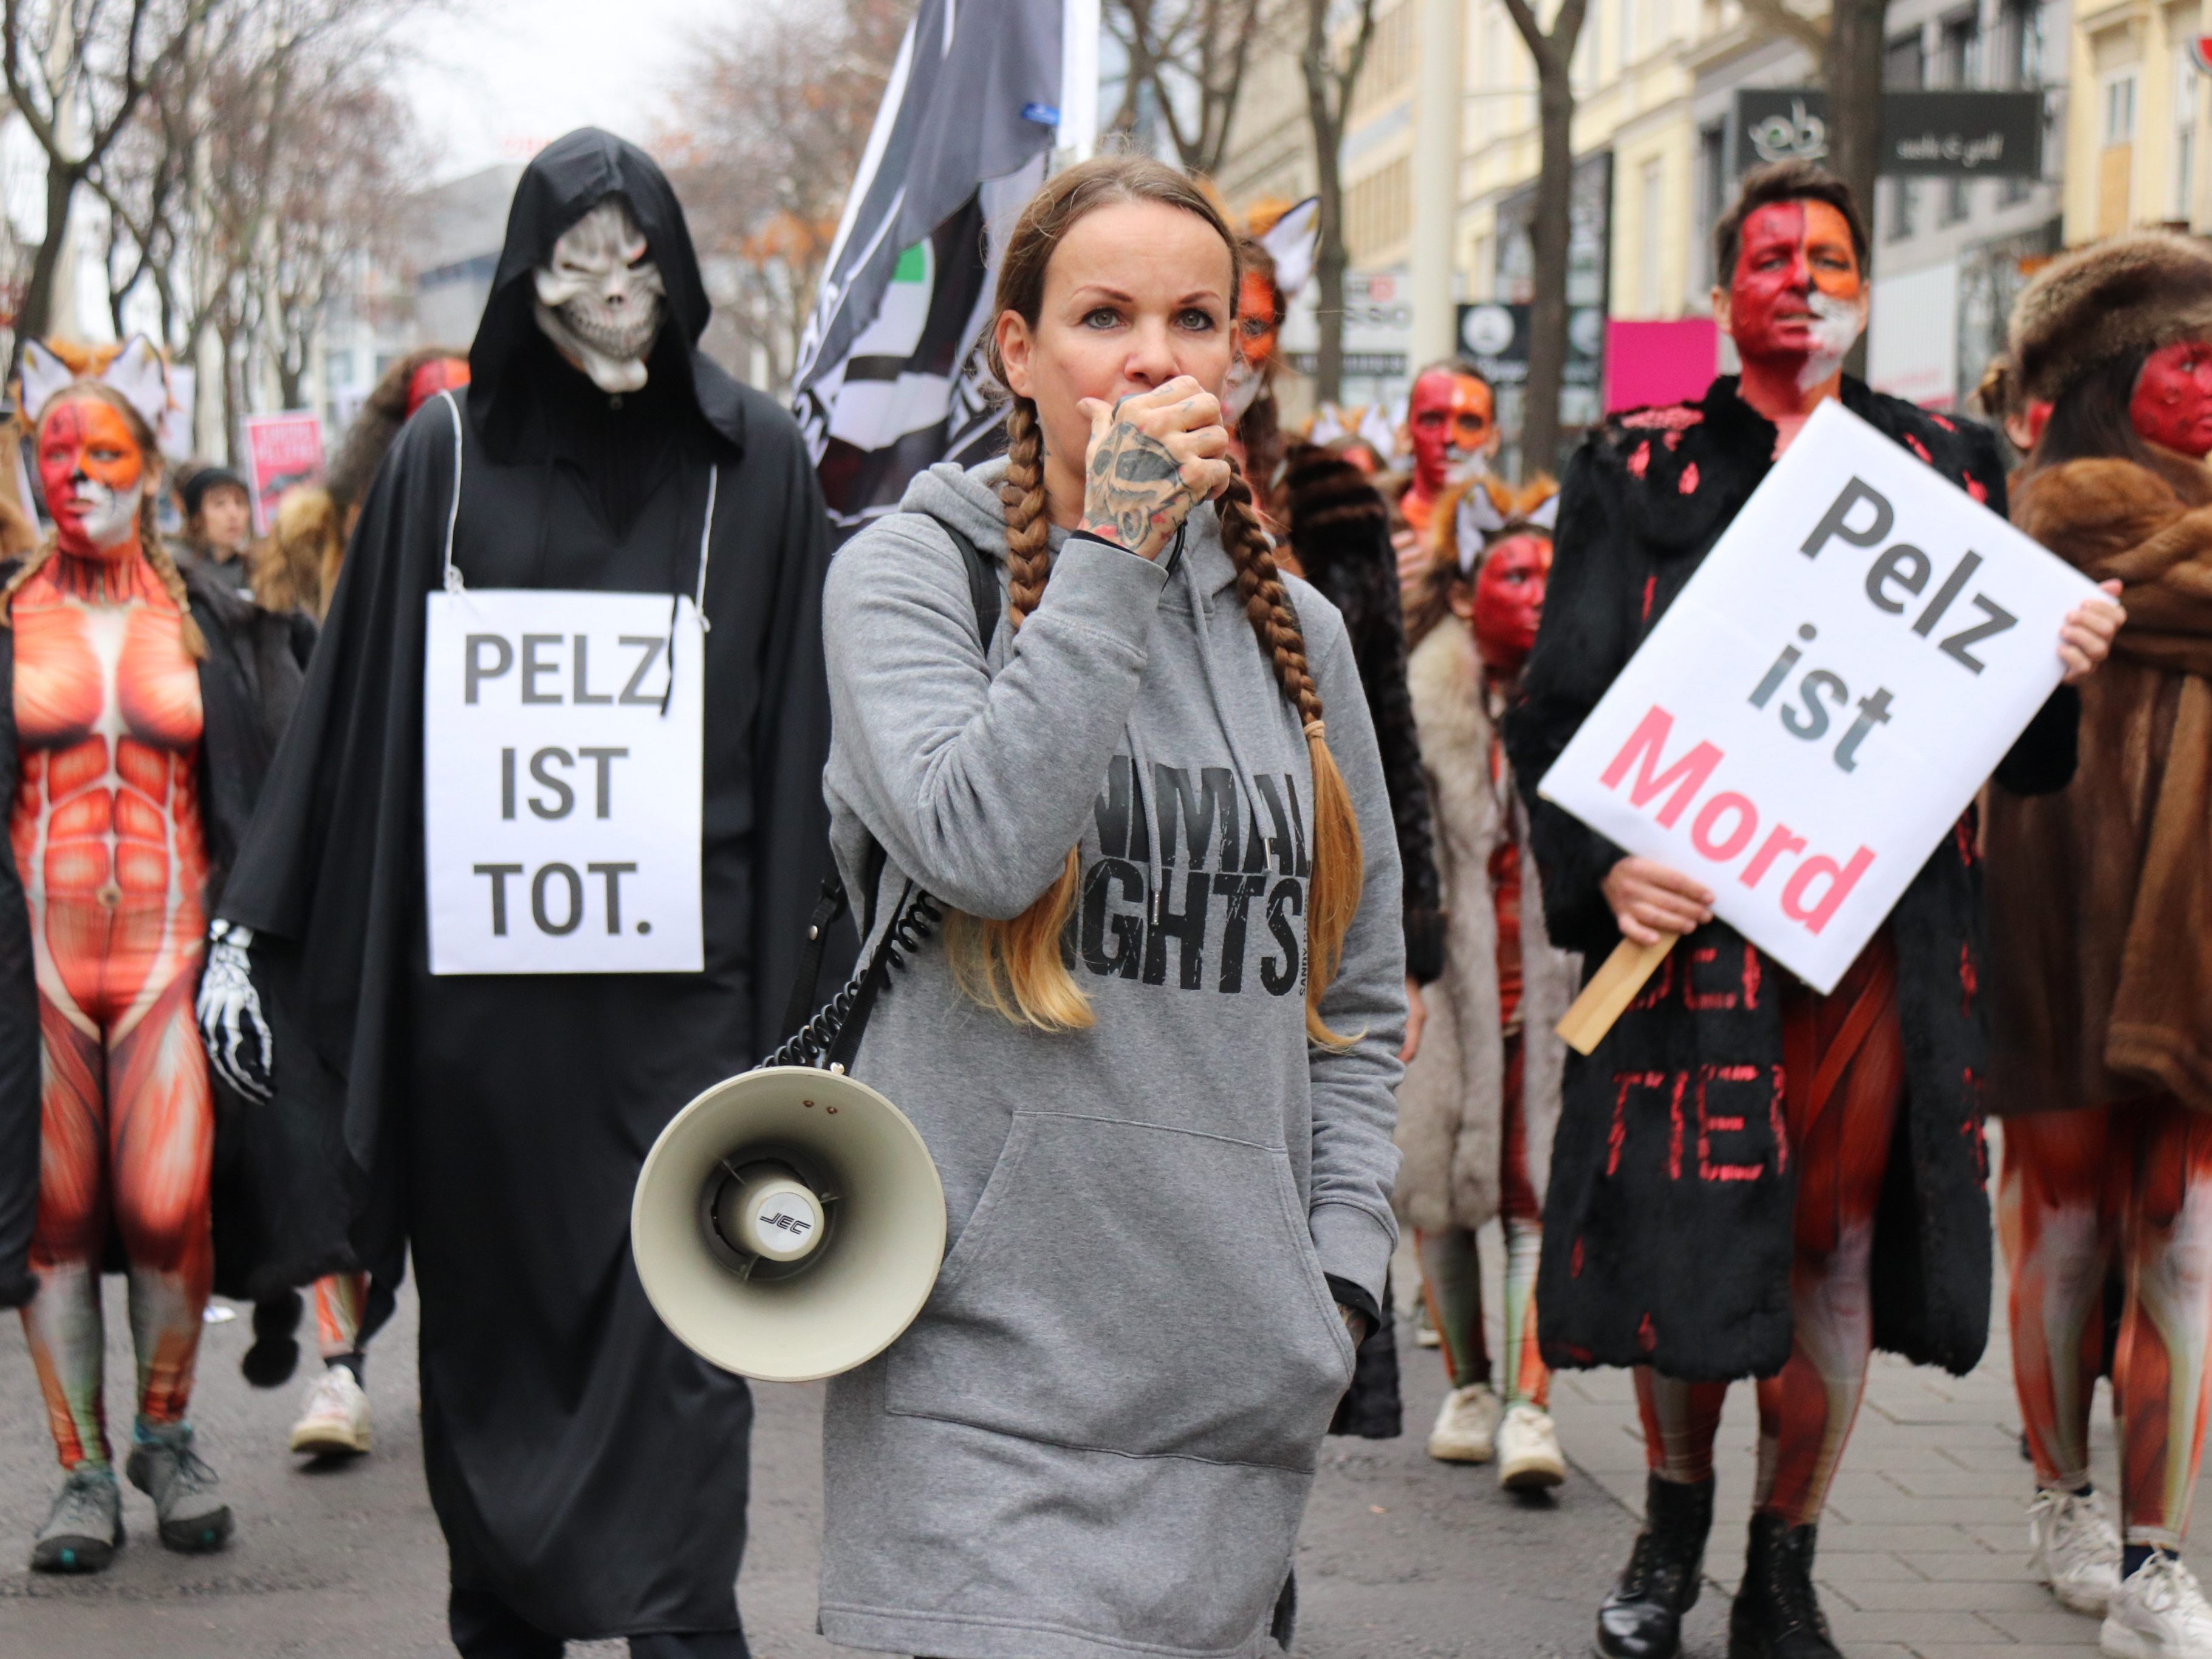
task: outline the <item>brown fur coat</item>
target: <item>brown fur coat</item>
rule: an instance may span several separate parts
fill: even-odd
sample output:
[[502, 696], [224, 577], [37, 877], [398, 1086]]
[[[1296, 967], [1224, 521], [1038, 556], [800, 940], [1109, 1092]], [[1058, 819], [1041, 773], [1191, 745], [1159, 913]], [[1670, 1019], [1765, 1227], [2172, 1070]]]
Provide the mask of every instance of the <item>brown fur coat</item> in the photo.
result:
[[2212, 470], [2184, 456], [2156, 451], [2151, 466], [2105, 458], [2063, 463], [2029, 476], [2014, 502], [2014, 523], [2094, 579], [2120, 579], [2128, 617], [2110, 662], [2082, 685], [2078, 772], [2064, 792], [2027, 799], [1992, 791], [1986, 840], [1994, 1050], [1987, 1107], [1998, 1115], [2069, 1109], [2168, 1091], [2198, 1110], [2212, 1110]]
[[1491, 782], [1492, 729], [1472, 637], [1465, 623], [1448, 614], [1412, 653], [1407, 678], [1433, 816], [1435, 851], [1445, 917], [1445, 964], [1441, 976], [1423, 988], [1429, 1017], [1420, 1048], [1399, 1088], [1397, 1138], [1403, 1157], [1394, 1200], [1401, 1222], [1421, 1230], [1479, 1227], [1497, 1214], [1499, 1200], [1504, 1056], [1496, 963], [1496, 918], [1488, 872], [1490, 856], [1504, 835], [1521, 841], [1525, 1107], [1531, 1179], [1540, 1200], [1547, 1182], [1552, 1141], [1559, 1116], [1565, 1048], [1553, 1030], [1580, 984], [1580, 957], [1558, 951], [1548, 941], [1520, 796], [1510, 786], [1501, 793]]

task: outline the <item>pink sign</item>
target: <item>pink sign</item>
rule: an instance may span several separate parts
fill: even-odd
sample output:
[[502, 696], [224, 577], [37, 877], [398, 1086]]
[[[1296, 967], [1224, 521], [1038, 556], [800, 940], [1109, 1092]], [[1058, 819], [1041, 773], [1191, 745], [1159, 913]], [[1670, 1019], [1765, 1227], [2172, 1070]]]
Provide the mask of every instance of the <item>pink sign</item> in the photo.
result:
[[294, 411], [275, 415], [246, 416], [245, 427], [251, 474], [255, 533], [268, 534], [277, 501], [285, 489], [320, 477], [325, 465], [319, 418], [311, 411]]
[[1717, 368], [1717, 329], [1710, 317], [1668, 321], [1608, 320], [1606, 326], [1605, 367], [1605, 407], [1607, 413], [1647, 405], [1683, 402], [1700, 398], [1713, 379]]

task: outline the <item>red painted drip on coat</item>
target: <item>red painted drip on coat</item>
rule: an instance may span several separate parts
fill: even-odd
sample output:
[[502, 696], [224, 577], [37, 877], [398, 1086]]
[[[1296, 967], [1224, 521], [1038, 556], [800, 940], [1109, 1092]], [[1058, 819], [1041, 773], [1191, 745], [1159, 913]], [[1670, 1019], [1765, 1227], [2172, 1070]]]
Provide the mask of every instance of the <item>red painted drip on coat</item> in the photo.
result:
[[1744, 1009], [1747, 1011], [1756, 1010], [1762, 978], [1762, 969], [1757, 948], [1747, 943], [1743, 947], [1744, 957], [1742, 976]]
[[1717, 960], [1718, 947], [1699, 947], [1692, 952], [1690, 973], [1685, 978], [1685, 1002], [1693, 1011], [1723, 1011], [1736, 1008], [1739, 994], [1734, 991], [1699, 992], [1694, 988], [1694, 974], [1699, 966]]
[[1953, 422], [1942, 415], [1931, 412], [1929, 416], [1934, 422], [1947, 431], [1956, 431], [1957, 428]]
[[1584, 1254], [1583, 1239], [1578, 1235], [1574, 1242], [1571, 1254], [1571, 1277], [1579, 1278], [1583, 1273]]
[[1971, 941], [1961, 941], [1960, 952], [1959, 975], [1962, 988], [1961, 1018], [1971, 1018], [1972, 1004], [1978, 988], [1978, 975], [1972, 955]]
[[1985, 486], [1978, 479], [1967, 474], [1963, 480], [1964, 488], [1972, 498], [1978, 503], [1987, 504], [1988, 491]]
[[1680, 428], [1666, 432], [1662, 441], [1666, 448], [1671, 452], [1679, 448], [1683, 434]]
[[1647, 1310], [1642, 1317], [1638, 1329], [1637, 1339], [1640, 1351], [1648, 1353], [1656, 1351], [1656, 1332], [1650, 1315]]
[[1679, 493], [1685, 495], [1693, 494], [1698, 486], [1699, 473], [1696, 464], [1692, 461], [1685, 467], [1680, 476], [1679, 485]]
[[1771, 1066], [1772, 1084], [1769, 1107], [1771, 1124], [1776, 1149], [1776, 1171], [1778, 1175], [1786, 1173], [1790, 1159], [1790, 1141], [1785, 1108], [1785, 1073], [1779, 1064]]
[[1924, 464], [1934, 465], [1932, 454], [1917, 436], [1909, 433], [1904, 435], [1903, 441]]
[[1645, 477], [1650, 456], [1650, 447], [1648, 439], [1638, 446], [1626, 462], [1626, 470], [1632, 477], [1641, 480]]
[[1608, 1154], [1605, 1172], [1609, 1178], [1619, 1170], [1626, 1134], [1625, 1108], [1629, 1091], [1638, 1087], [1657, 1090], [1664, 1085], [1667, 1074], [1660, 1072], [1624, 1072], [1615, 1074], [1616, 1098], [1608, 1130]]
[[1709, 1085], [1715, 1082], [1755, 1082], [1759, 1068], [1751, 1065], [1706, 1065], [1698, 1068], [1698, 1170], [1701, 1179], [1711, 1181], [1747, 1181], [1759, 1179], [1765, 1173], [1764, 1164], [1718, 1163], [1711, 1157], [1711, 1134], [1741, 1133], [1746, 1126], [1741, 1115], [1724, 1116], [1711, 1112], [1708, 1102]]
[[1689, 1078], [1687, 1072], [1676, 1073], [1669, 1106], [1670, 1127], [1668, 1170], [1670, 1180], [1679, 1180], [1681, 1170], [1681, 1154], [1684, 1133], [1683, 1101]]
[[1642, 621], [1648, 623], [1650, 617], [1656, 589], [1656, 574], [1647, 576], [1644, 586], [1642, 608]]

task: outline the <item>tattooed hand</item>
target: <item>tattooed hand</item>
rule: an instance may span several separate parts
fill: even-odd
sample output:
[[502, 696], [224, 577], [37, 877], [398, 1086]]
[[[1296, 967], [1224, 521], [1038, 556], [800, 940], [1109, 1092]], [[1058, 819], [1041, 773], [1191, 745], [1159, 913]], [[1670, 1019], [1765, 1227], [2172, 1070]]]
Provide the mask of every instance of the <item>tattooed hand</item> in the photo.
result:
[[1111, 406], [1098, 399], [1083, 399], [1078, 406], [1093, 422], [1085, 465], [1085, 490], [1080, 529], [1149, 558], [1157, 557], [1194, 505], [1219, 493], [1229, 481], [1228, 439], [1218, 400], [1191, 377], [1180, 376], [1152, 391], [1126, 398]]

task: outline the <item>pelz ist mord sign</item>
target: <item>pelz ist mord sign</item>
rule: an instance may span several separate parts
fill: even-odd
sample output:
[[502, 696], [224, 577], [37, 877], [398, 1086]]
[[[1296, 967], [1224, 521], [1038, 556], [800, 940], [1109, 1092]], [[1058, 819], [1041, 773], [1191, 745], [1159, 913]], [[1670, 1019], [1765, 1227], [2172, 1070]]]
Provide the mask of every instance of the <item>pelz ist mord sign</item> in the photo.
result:
[[1717, 915], [1818, 990], [1831, 990], [2062, 677], [2056, 641], [2065, 614], [2096, 591], [2094, 585], [1832, 399], [1816, 410], [1541, 781], [1540, 792], [1627, 851], [1667, 863], [1712, 889]]

